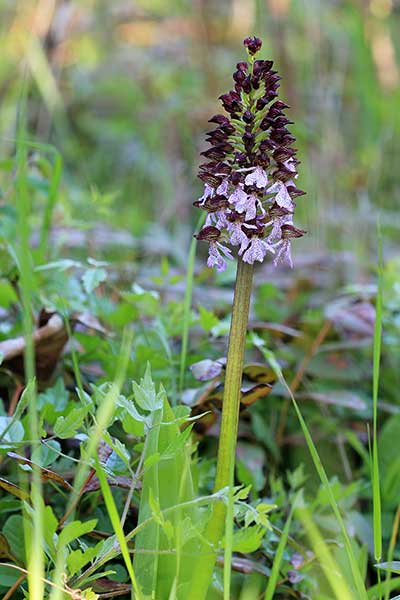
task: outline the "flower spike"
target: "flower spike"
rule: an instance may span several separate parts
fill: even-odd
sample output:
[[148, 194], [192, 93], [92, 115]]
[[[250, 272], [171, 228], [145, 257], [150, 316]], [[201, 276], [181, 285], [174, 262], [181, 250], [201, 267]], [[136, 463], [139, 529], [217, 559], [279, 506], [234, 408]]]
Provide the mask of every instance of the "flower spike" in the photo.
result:
[[304, 235], [304, 231], [293, 225], [294, 199], [306, 193], [296, 186], [298, 160], [293, 145], [295, 139], [286, 127], [292, 123], [284, 114], [289, 105], [277, 98], [280, 76], [272, 68], [274, 62], [257, 58], [263, 42], [257, 37], [247, 37], [243, 42], [248, 54], [248, 61], [238, 62], [233, 77], [234, 89], [219, 97], [227, 115], [217, 114], [208, 121], [217, 127], [206, 134], [211, 148], [201, 153], [208, 161], [200, 166], [199, 177], [205, 184], [204, 193], [194, 205], [208, 212], [205, 226], [196, 237], [210, 243], [208, 265], [220, 271], [226, 269], [226, 259], [233, 259], [230, 247], [238, 246], [238, 254], [247, 263], [262, 262], [268, 253], [274, 254], [274, 264], [285, 262], [292, 267], [291, 248], [291, 239]]

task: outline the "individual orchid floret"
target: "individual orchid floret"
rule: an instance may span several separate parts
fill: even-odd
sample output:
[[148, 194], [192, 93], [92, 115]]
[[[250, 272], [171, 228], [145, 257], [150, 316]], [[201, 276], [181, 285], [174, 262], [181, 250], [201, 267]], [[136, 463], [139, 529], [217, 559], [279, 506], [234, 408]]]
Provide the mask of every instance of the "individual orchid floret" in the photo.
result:
[[[275, 251], [272, 246], [264, 239], [257, 237], [252, 238], [248, 247], [244, 253], [242, 257], [244, 262], [252, 264], [256, 261], [263, 262], [267, 252], [271, 252], [273, 255]], [[241, 253], [239, 250], [239, 254]]]
[[233, 258], [231, 251], [219, 241], [222, 235], [219, 229], [213, 226], [205, 226], [196, 237], [200, 240], [205, 240], [209, 242], [209, 256], [207, 262], [207, 266], [211, 268], [216, 267], [218, 272], [222, 272], [226, 270], [227, 264], [225, 258], [232, 260]]
[[249, 36], [243, 41], [249, 60], [238, 62], [233, 77], [234, 85], [232, 90], [219, 97], [227, 115], [215, 114], [210, 120], [216, 127], [207, 134], [207, 141], [211, 147], [201, 153], [208, 160], [199, 167], [199, 178], [205, 183], [204, 194], [194, 204], [208, 213], [204, 227], [196, 237], [210, 244], [207, 264], [222, 272], [226, 267], [226, 259], [233, 259], [230, 247], [237, 247], [238, 255], [247, 263], [262, 262], [268, 253], [274, 254], [274, 264], [285, 262], [292, 267], [291, 248], [291, 238], [302, 236], [305, 232], [295, 227], [293, 221], [296, 198], [305, 193], [296, 186], [298, 160], [293, 145], [295, 139], [286, 127], [292, 123], [285, 115], [288, 105], [277, 98], [280, 78], [277, 72], [272, 69], [274, 62], [257, 58], [262, 45], [261, 39]]
[[293, 263], [291, 253], [291, 238], [302, 237], [305, 233], [305, 231], [298, 229], [292, 225], [288, 224], [284, 224], [281, 229], [281, 239], [275, 246], [275, 250], [274, 265], [276, 266], [281, 263], [286, 263], [293, 269]]
[[268, 182], [268, 178], [266, 173], [260, 166], [256, 166], [254, 170], [245, 177], [245, 184], [249, 186], [256, 185], [257, 188], [261, 188], [263, 189], [267, 186]]

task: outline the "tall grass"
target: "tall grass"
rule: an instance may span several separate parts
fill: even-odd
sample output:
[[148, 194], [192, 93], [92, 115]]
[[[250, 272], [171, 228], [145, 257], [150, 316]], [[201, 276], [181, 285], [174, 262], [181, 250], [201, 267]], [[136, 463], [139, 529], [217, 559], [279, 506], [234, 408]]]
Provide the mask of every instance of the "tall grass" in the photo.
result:
[[[35, 354], [33, 340], [33, 309], [31, 301], [33, 293], [32, 266], [32, 258], [30, 250], [30, 226], [31, 203], [28, 187], [27, 165], [28, 159], [26, 137], [27, 101], [28, 81], [24, 77], [19, 101], [16, 142], [16, 158], [15, 201], [17, 212], [17, 224], [18, 246], [15, 250], [18, 263], [19, 283], [22, 305], [23, 329], [25, 340], [24, 365], [27, 390], [29, 439], [31, 452], [38, 447], [40, 442], [37, 407], [37, 393], [35, 379]], [[23, 504], [25, 541], [28, 570], [28, 581], [30, 597], [34, 600], [42, 600], [44, 588], [43, 506], [41, 476], [40, 469], [33, 466], [30, 489], [30, 498], [32, 505], [32, 512], [27, 504]]]

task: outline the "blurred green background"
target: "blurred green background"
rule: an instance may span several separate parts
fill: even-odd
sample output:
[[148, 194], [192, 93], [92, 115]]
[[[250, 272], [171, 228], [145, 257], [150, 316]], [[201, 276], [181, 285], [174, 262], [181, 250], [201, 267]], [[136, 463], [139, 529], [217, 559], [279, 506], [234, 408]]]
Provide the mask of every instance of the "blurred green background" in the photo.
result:
[[[231, 76], [236, 62], [243, 58], [242, 38], [252, 33], [264, 38], [263, 58], [272, 58], [283, 77], [281, 95], [289, 103], [301, 160], [299, 184], [308, 194], [300, 199], [298, 224], [308, 230], [308, 238], [295, 245], [295, 256], [340, 251], [355, 253], [359, 266], [367, 265], [376, 254], [376, 220], [380, 211], [388, 252], [398, 236], [400, 225], [397, 209], [400, 192], [397, 161], [400, 154], [400, 0], [75, 0], [0, 0], [2, 60], [0, 66], [0, 151], [5, 171], [14, 148], [16, 109], [24, 73], [32, 78], [29, 95], [29, 126], [32, 137], [55, 145], [64, 157], [64, 182], [55, 213], [56, 225], [86, 227], [98, 222], [127, 230], [136, 237], [151, 236], [151, 249], [172, 255], [182, 266], [198, 214], [192, 206], [202, 187], [196, 176], [208, 118], [219, 110], [217, 97], [231, 88]], [[40, 222], [40, 199], [37, 208]]]

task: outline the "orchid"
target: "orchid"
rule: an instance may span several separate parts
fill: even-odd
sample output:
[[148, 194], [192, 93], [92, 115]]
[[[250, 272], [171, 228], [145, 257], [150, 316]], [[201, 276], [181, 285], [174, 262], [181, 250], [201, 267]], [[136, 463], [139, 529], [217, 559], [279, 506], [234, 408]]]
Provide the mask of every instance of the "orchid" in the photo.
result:
[[[238, 255], [247, 263], [262, 262], [268, 253], [274, 253], [274, 264], [285, 263], [293, 267], [291, 255], [291, 238], [303, 235], [304, 231], [293, 227], [293, 214], [295, 207], [295, 198], [304, 194], [294, 183], [298, 176], [296, 150], [293, 146], [295, 139], [286, 127], [291, 122], [283, 114], [288, 105], [277, 99], [280, 77], [272, 68], [274, 62], [256, 58], [263, 43], [257, 38], [246, 38], [244, 42], [248, 55], [248, 60], [239, 62], [233, 75], [234, 89], [219, 97], [227, 115], [217, 114], [209, 120], [218, 126], [207, 134], [207, 140], [212, 146], [201, 154], [209, 160], [200, 166], [199, 177], [205, 183], [204, 193], [195, 205], [208, 212], [204, 228], [196, 237], [211, 243], [207, 265], [221, 271], [226, 268], [226, 259], [234, 258], [228, 246], [239, 246]], [[211, 227], [218, 231], [224, 244], [208, 239], [207, 233]], [[296, 236], [288, 235], [287, 225], [296, 229]]]

